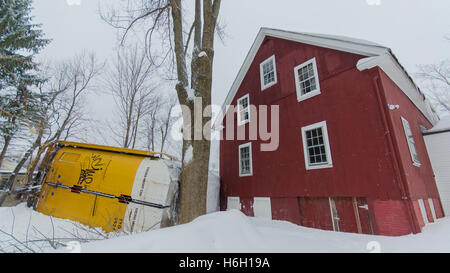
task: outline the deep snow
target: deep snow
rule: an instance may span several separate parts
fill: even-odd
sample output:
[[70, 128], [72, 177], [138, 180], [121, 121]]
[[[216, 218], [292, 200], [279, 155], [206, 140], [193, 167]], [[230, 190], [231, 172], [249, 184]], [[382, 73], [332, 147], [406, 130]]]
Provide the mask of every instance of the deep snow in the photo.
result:
[[[398, 237], [372, 236], [319, 230], [302, 227], [283, 221], [278, 221], [249, 217], [236, 210], [220, 212], [214, 212], [198, 218], [187, 224], [138, 234], [126, 235], [120, 237], [81, 243], [80, 252], [231, 252], [370, 252], [378, 250], [382, 252], [450, 252], [450, 218], [445, 218], [425, 227], [421, 234]], [[7, 252], [18, 252], [17, 246], [26, 252], [30, 252], [25, 246], [27, 240], [27, 246], [39, 252], [71, 252], [68, 248], [60, 245], [55, 251], [46, 241], [29, 242], [33, 240], [42, 240], [44, 236], [50, 239], [55, 238], [62, 238], [61, 242], [78, 241], [70, 234], [77, 234], [81, 238], [102, 238], [94, 232], [88, 232], [81, 230], [79, 225], [75, 226], [71, 221], [51, 218], [27, 208], [23, 203], [13, 208], [0, 208], [0, 229], [5, 232], [13, 234], [23, 245], [6, 235], [0, 234], [0, 251]]]

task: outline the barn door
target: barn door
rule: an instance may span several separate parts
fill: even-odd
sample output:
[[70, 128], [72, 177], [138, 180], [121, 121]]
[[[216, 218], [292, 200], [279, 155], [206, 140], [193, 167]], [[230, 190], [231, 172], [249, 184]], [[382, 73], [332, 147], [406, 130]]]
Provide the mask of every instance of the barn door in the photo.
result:
[[331, 215], [331, 219], [333, 223], [333, 229], [336, 231], [368, 234], [372, 234], [371, 225], [368, 210], [367, 200], [365, 198], [347, 197], [330, 197], [329, 199]]
[[358, 227], [358, 233], [369, 234], [373, 234], [372, 226], [370, 218], [368, 205], [367, 200], [366, 198], [358, 198], [354, 197], [353, 200], [353, 204]]
[[333, 225], [334, 232], [335, 231], [339, 231], [339, 223], [340, 217], [339, 219], [338, 210], [337, 212], [335, 201], [333, 197], [329, 197], [330, 209], [331, 213], [331, 217]]

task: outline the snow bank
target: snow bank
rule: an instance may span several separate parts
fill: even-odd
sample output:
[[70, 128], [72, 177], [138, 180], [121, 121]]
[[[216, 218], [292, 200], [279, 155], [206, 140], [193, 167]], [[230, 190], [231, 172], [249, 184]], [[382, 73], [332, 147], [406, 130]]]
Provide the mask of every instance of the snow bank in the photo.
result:
[[115, 239], [95, 242], [81, 245], [81, 250], [88, 253], [97, 252], [161, 252], [165, 253], [170, 252], [240, 252], [255, 251], [255, 249], [262, 249], [269, 250], [270, 246], [264, 243], [264, 239], [248, 218], [238, 211], [229, 211], [209, 214], [205, 216], [200, 217], [188, 224], [133, 235], [120, 237]]
[[207, 213], [216, 212], [220, 210], [220, 201], [219, 197], [220, 193], [220, 178], [215, 172], [211, 171], [209, 171], [208, 183], [207, 188]]
[[[255, 252], [259, 253], [270, 252], [370, 252], [376, 251], [385, 252], [450, 252], [450, 218], [439, 219], [436, 223], [427, 225], [421, 234], [398, 237], [375, 236], [318, 230], [298, 226], [288, 222], [249, 217], [236, 210], [211, 213], [198, 218], [188, 224], [131, 235], [127, 235], [105, 240], [98, 240], [85, 243], [81, 242], [81, 252], [179, 252], [197, 253], [202, 252]], [[83, 234], [83, 230], [75, 229], [74, 223], [66, 220], [54, 219], [52, 225], [51, 218], [33, 211], [22, 204], [14, 208], [0, 208], [0, 228], [5, 232], [10, 233], [23, 242], [28, 241], [29, 247], [40, 242], [31, 242], [35, 240], [42, 240], [43, 236], [31, 227], [35, 227], [48, 238], [59, 237], [74, 241], [69, 233], [80, 233], [79, 237], [92, 236], [92, 232], [87, 232]], [[15, 242], [10, 237], [0, 234], [0, 251], [9, 252], [18, 251], [9, 246], [8, 242]], [[71, 252], [63, 246], [55, 250], [46, 242], [41, 242], [37, 251], [50, 252]], [[14, 219], [14, 227], [11, 227]]]
[[373, 236], [311, 229], [299, 226], [283, 221], [275, 221], [258, 218], [248, 217], [236, 210], [212, 213], [198, 218], [189, 224], [113, 239], [84, 244], [80, 247], [83, 252], [239, 252], [256, 252], [260, 253], [269, 252], [368, 252], [374, 251], [389, 252], [450, 252], [450, 235], [448, 231], [450, 227], [450, 219], [439, 220], [438, 223], [427, 226], [422, 234], [397, 237]]
[[35, 211], [27, 207], [25, 203], [21, 203], [15, 207], [0, 207], [0, 252], [45, 252], [54, 248], [48, 242], [48, 240], [52, 241], [67, 242], [83, 239], [98, 239], [98, 235], [92, 230], [88, 232], [88, 228], [78, 223], [63, 219], [53, 218]]

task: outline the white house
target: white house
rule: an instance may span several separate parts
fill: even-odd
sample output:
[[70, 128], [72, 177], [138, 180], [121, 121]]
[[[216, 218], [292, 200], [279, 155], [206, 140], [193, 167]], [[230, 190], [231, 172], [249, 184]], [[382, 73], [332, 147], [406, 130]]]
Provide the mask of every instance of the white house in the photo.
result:
[[450, 115], [440, 120], [432, 129], [423, 132], [425, 142], [432, 166], [440, 195], [443, 208], [446, 215], [450, 215]]

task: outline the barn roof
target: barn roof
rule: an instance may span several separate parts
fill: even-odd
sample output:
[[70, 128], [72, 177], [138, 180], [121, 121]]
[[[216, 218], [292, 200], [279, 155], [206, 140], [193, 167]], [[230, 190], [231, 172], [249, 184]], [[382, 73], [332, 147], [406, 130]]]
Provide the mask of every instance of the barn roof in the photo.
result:
[[450, 132], [450, 115], [443, 117], [442, 118], [433, 128], [424, 132], [424, 135], [429, 135], [433, 134], [446, 132]]
[[266, 36], [278, 38], [312, 45], [366, 56], [358, 62], [357, 68], [361, 71], [377, 66], [381, 68], [399, 87], [409, 98], [431, 123], [434, 124], [439, 120], [431, 105], [409, 75], [389, 48], [370, 41], [341, 36], [321, 34], [296, 32], [267, 28], [261, 28], [240, 69], [222, 106], [221, 115], [217, 118], [214, 126], [219, 129], [228, 105], [230, 105], [263, 41]]

